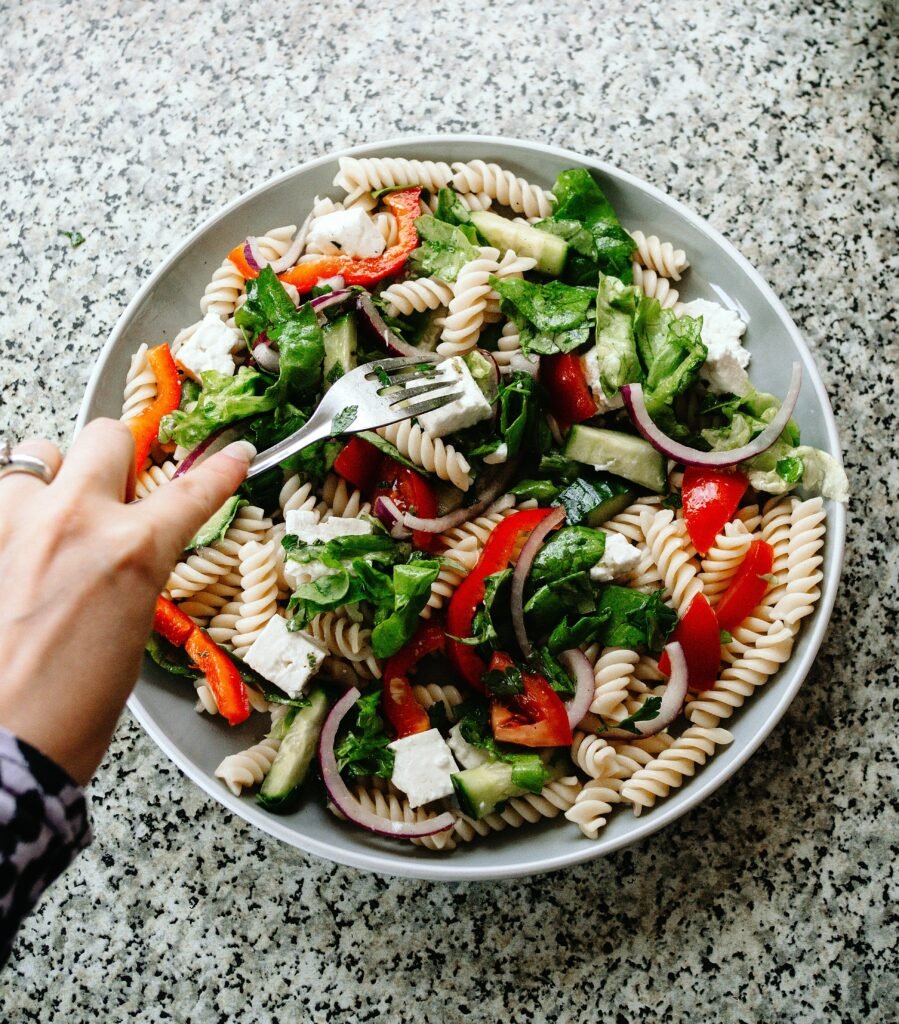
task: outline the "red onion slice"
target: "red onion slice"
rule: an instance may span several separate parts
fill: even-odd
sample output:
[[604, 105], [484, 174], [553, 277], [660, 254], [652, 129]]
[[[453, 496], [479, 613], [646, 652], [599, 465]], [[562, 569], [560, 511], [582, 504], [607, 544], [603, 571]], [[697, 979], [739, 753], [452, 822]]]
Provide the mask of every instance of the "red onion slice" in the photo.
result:
[[430, 519], [420, 518], [408, 513], [403, 514], [403, 524], [410, 530], [432, 533], [440, 533], [469, 521], [485, 512], [488, 508], [492, 511], [501, 511], [515, 504], [515, 497], [507, 494], [493, 504], [495, 498], [504, 490], [509, 480], [517, 467], [517, 462], [502, 465], [499, 472], [490, 478], [489, 484], [485, 484], [484, 489], [471, 506], [456, 509], [438, 518]]
[[341, 304], [347, 301], [353, 296], [353, 292], [348, 289], [341, 288], [319, 296], [310, 300], [311, 307], [318, 312], [335, 305]]
[[399, 540], [406, 539], [411, 536], [411, 531], [403, 524], [403, 514], [392, 499], [385, 496], [378, 496], [374, 502], [373, 511], [375, 515], [387, 529], [393, 539]]
[[[635, 727], [639, 732], [639, 738], [646, 738], [661, 732], [676, 720], [680, 714], [687, 696], [688, 684], [688, 672], [686, 660], [680, 642], [671, 642], [664, 649], [669, 658], [671, 671], [658, 713], [655, 719], [635, 723]], [[626, 730], [615, 728], [610, 728], [601, 732], [602, 738], [617, 739], [634, 739], [635, 734]]]
[[570, 726], [574, 729], [578, 726], [589, 710], [594, 696], [595, 688], [595, 679], [593, 669], [588, 658], [581, 650], [576, 648], [563, 651], [557, 659], [562, 666], [574, 680], [576, 685], [576, 692], [565, 704]]
[[244, 257], [249, 267], [258, 273], [267, 262], [258, 251], [255, 238], [247, 238], [244, 244], [243, 251]]
[[273, 374], [278, 375], [280, 371], [280, 355], [278, 351], [274, 350], [269, 342], [265, 341], [257, 344], [253, 347], [252, 354], [254, 359], [260, 368], [265, 371]]
[[171, 479], [175, 479], [182, 476], [199, 463], [222, 449], [232, 442], [241, 438], [247, 421], [242, 420], [218, 429], [206, 438], [194, 449], [190, 452], [178, 466]]
[[313, 218], [311, 213], [295, 235], [288, 250], [276, 260], [270, 261], [264, 258], [258, 248], [258, 239], [254, 237], [248, 237], [244, 246], [244, 255], [250, 267], [258, 272], [268, 265], [275, 274], [281, 273], [294, 266], [304, 249], [309, 227]]
[[351, 688], [341, 698], [330, 711], [322, 730], [319, 741], [319, 759], [323, 781], [332, 803], [348, 820], [374, 833], [385, 836], [412, 839], [431, 835], [451, 829], [455, 823], [453, 817], [448, 811], [425, 821], [410, 823], [395, 821], [376, 814], [363, 807], [355, 798], [340, 775], [334, 750], [335, 740], [341, 723], [360, 695], [359, 689]]
[[725, 468], [761, 454], [774, 444], [788, 424], [798, 399], [802, 376], [800, 363], [794, 362], [788, 391], [778, 412], [761, 434], [748, 444], [732, 450], [719, 452], [702, 452], [675, 441], [662, 432], [649, 415], [644, 398], [642, 384], [630, 384], [622, 386], [621, 393], [630, 417], [640, 434], [665, 456], [685, 465], [715, 468]]
[[546, 537], [551, 531], [562, 524], [566, 517], [565, 507], [559, 507], [534, 527], [518, 558], [512, 578], [510, 603], [514, 632], [523, 656], [528, 661], [532, 656], [533, 648], [527, 634], [524, 618], [523, 601], [525, 585], [534, 559], [543, 544]]
[[409, 344], [401, 339], [390, 329], [377, 309], [374, 305], [370, 295], [365, 292], [360, 292], [358, 299], [358, 309], [388, 351], [396, 355], [418, 357], [424, 361], [433, 362], [434, 355]]

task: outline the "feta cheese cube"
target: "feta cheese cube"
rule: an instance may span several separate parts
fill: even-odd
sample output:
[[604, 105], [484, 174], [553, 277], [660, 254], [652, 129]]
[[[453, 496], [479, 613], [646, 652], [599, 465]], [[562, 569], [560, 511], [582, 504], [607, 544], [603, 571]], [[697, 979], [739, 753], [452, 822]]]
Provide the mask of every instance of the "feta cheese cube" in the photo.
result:
[[321, 522], [317, 521], [317, 513], [300, 510], [289, 510], [285, 515], [286, 532], [307, 544], [323, 544], [340, 537], [372, 534], [373, 526], [371, 522], [363, 519], [350, 517], [346, 518], [332, 516]]
[[739, 396], [747, 394], [751, 387], [746, 368], [750, 360], [750, 354], [743, 346], [740, 340], [746, 330], [746, 325], [735, 312], [711, 301], [695, 300], [684, 305], [683, 314], [695, 317], [702, 317], [701, 337], [708, 350], [707, 362], [700, 368], [700, 376], [709, 382], [709, 391], [718, 394], [731, 393]]
[[306, 244], [308, 251], [332, 255], [345, 255], [353, 257], [372, 257], [380, 255], [386, 247], [384, 238], [377, 226], [367, 212], [359, 208], [353, 208], [346, 210], [338, 210], [315, 219], [310, 226]]
[[231, 352], [242, 341], [239, 332], [229, 326], [216, 314], [208, 312], [195, 332], [175, 353], [175, 358], [191, 376], [199, 381], [201, 372], [214, 370], [231, 377], [235, 371], [235, 362]]
[[615, 533], [605, 533], [606, 539], [604, 552], [598, 563], [590, 569], [590, 578], [597, 582], [608, 582], [628, 575], [633, 572], [641, 561], [642, 555], [639, 549], [635, 546], [630, 544], [622, 535]]
[[[458, 399], [418, 417], [418, 421], [424, 430], [435, 437], [441, 437], [466, 428], [492, 416], [492, 406], [473, 377], [462, 356], [454, 356], [439, 363], [435, 372], [435, 380], [447, 379], [447, 391], [461, 394]], [[427, 398], [439, 397], [440, 391], [435, 390]]]
[[457, 762], [465, 769], [478, 767], [489, 760], [487, 753], [481, 748], [473, 746], [462, 736], [460, 724], [456, 724], [449, 732], [448, 745], [454, 755]]
[[335, 571], [317, 560], [306, 562], [300, 562], [287, 557], [284, 564], [284, 578], [294, 591], [302, 584], [314, 581], [322, 576]]
[[504, 441], [491, 453], [484, 456], [484, 463], [492, 465], [505, 463], [508, 459], [508, 446]]
[[328, 651], [306, 632], [288, 630], [286, 621], [276, 614], [269, 621], [263, 630], [246, 651], [244, 661], [252, 668], [292, 697], [297, 697], [304, 691], [310, 680], [317, 672]]
[[387, 745], [395, 754], [395, 762], [391, 782], [407, 796], [411, 809], [435, 800], [452, 795], [453, 791], [451, 776], [458, 768], [451, 751], [437, 729], [432, 729], [398, 739]]
[[582, 358], [582, 365], [586, 379], [598, 407], [598, 412], [602, 414], [623, 407], [623, 399], [620, 393], [607, 400], [601, 386], [599, 365], [597, 352], [595, 346]]

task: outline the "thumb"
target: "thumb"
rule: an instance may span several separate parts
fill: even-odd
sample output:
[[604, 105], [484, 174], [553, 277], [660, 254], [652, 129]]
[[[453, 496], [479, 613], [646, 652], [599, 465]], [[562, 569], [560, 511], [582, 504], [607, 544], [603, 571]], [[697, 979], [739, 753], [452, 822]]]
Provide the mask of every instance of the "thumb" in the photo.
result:
[[250, 463], [257, 453], [255, 447], [247, 441], [237, 441], [203, 461], [184, 475], [159, 488], [135, 506], [135, 512], [147, 518], [156, 538], [159, 552], [173, 562], [200, 528], [238, 488], [245, 478]]

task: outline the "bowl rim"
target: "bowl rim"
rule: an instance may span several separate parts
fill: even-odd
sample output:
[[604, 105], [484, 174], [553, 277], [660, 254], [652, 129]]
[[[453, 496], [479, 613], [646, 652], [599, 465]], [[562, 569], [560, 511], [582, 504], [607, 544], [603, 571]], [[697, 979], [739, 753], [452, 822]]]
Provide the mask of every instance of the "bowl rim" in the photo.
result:
[[[183, 756], [148, 713], [135, 689], [126, 706], [162, 751], [198, 786], [228, 810], [277, 839], [303, 851], [339, 864], [386, 875], [442, 882], [464, 882], [526, 877], [577, 865], [628, 847], [663, 829], [698, 806], [729, 779], [750, 759], [779, 723], [803, 683], [817, 655], [829, 625], [842, 572], [846, 529], [846, 507], [840, 502], [828, 502], [828, 541], [836, 571], [826, 577], [816, 613], [806, 628], [807, 644], [801, 658], [792, 664], [792, 678], [780, 687], [778, 698], [761, 729], [744, 743], [728, 765], [694, 777], [690, 788], [679, 800], [663, 803], [648, 816], [637, 818], [625, 835], [604, 841], [586, 843], [582, 848], [516, 865], [472, 866], [455, 860], [404, 859], [380, 851], [350, 850], [301, 834], [247, 801], [219, 789], [213, 778]], [[215, 212], [173, 248], [128, 303], [98, 355], [89, 378], [73, 431], [73, 439], [84, 426], [106, 365], [132, 317], [166, 271], [194, 241], [253, 198], [292, 179], [296, 175], [347, 156], [360, 157], [383, 154], [393, 147], [476, 143], [539, 152], [587, 166], [652, 196], [724, 249], [772, 307], [811, 369], [803, 382], [811, 386], [820, 405], [830, 453], [842, 464], [842, 449], [833, 411], [812, 352], [781, 301], [758, 270], [711, 224], [661, 189], [604, 161], [565, 148], [514, 137], [465, 133], [418, 134], [412, 133], [338, 149], [295, 166], [246, 191]]]

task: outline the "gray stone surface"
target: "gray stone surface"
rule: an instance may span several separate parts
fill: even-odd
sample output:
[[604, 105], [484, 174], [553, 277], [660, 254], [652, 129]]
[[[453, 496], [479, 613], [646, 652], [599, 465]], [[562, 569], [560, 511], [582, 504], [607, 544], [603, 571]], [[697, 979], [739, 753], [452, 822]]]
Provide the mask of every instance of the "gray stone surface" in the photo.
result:
[[[126, 301], [172, 246], [210, 212], [280, 170], [343, 145], [411, 131], [472, 130], [548, 141], [602, 157], [670, 191], [726, 234], [774, 285], [816, 352], [839, 419], [854, 491], [843, 586], [823, 653], [792, 709], [755, 758], [698, 811], [632, 849], [561, 874], [499, 884], [441, 885], [375, 877], [306, 857], [237, 822], [180, 775], [126, 715], [91, 793], [97, 842], [51, 890], [24, 929], [0, 984], [0, 1018], [12, 1021], [599, 1021], [895, 1021], [895, 770], [897, 553], [887, 500], [896, 495], [896, 15], [891, 0], [847, 2], [558, 3], [279, 4], [31, 1], [0, 4], [0, 124], [3, 325], [0, 329], [0, 422], [15, 432], [68, 436], [91, 364]], [[83, 231], [86, 243], [71, 249], [60, 229]]]

